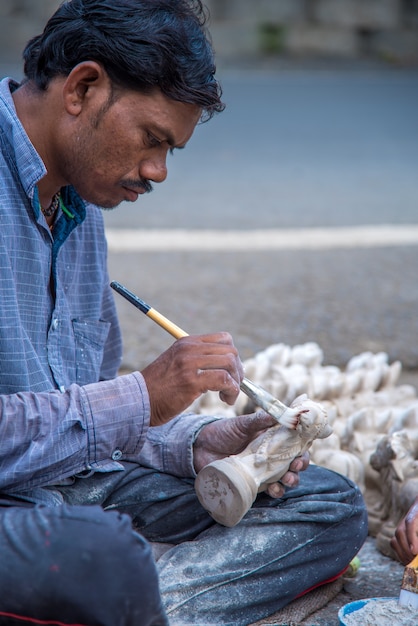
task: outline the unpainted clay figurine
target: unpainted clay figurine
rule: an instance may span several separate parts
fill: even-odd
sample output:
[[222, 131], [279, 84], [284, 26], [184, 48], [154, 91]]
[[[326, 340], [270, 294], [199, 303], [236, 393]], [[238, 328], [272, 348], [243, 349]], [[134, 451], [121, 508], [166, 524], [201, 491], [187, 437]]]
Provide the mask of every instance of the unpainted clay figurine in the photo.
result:
[[292, 408], [301, 409], [295, 430], [282, 425], [273, 426], [253, 440], [245, 450], [239, 454], [215, 461], [204, 467], [199, 473], [195, 482], [196, 493], [202, 505], [217, 522], [229, 527], [236, 525], [250, 508], [259, 492], [265, 491], [268, 485], [278, 481], [287, 471], [294, 458], [304, 453], [311, 445], [314, 439], [329, 437], [333, 430], [327, 421], [326, 412], [321, 405], [310, 400], [303, 394], [292, 403]]

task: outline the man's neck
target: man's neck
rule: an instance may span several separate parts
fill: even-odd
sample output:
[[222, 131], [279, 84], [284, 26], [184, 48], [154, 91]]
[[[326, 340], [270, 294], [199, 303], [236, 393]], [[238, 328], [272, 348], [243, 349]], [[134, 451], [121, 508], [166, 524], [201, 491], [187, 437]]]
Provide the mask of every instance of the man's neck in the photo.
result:
[[38, 182], [38, 194], [41, 207], [48, 208], [51, 204], [56, 193], [60, 190], [62, 183], [53, 175], [52, 152], [49, 139], [53, 130], [53, 107], [48, 92], [43, 92], [36, 88], [32, 81], [24, 83], [12, 93], [17, 115], [23, 126], [32, 144], [43, 161], [47, 170], [47, 174]]

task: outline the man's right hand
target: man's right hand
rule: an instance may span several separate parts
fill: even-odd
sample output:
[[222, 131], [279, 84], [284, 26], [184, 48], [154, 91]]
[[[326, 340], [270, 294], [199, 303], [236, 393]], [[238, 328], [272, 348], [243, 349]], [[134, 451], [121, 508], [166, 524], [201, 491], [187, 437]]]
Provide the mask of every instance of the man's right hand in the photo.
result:
[[179, 339], [167, 350], [141, 372], [144, 377], [150, 398], [151, 412], [151, 426], [162, 425], [186, 409], [202, 394], [210, 390], [219, 392], [221, 400], [230, 405], [234, 404], [240, 391], [240, 384], [244, 376], [243, 367], [231, 337], [228, 333], [217, 333], [208, 335], [190, 336]]

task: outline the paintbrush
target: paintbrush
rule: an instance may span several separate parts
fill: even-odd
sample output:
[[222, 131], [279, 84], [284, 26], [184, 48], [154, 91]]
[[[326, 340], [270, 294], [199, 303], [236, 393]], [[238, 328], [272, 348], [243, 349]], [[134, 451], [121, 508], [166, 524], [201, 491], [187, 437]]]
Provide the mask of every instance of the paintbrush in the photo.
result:
[[410, 606], [418, 610], [418, 555], [416, 555], [412, 561], [406, 566], [404, 571], [399, 599], [399, 604], [403, 606]]
[[[305, 409], [288, 407], [283, 403], [267, 391], [244, 377], [240, 385], [241, 390], [258, 406], [275, 418], [277, 422], [291, 429], [295, 429], [299, 421], [299, 416], [307, 410]], [[137, 308], [177, 339], [188, 336], [186, 332], [169, 320], [122, 285], [116, 281], [112, 281], [110, 286]]]

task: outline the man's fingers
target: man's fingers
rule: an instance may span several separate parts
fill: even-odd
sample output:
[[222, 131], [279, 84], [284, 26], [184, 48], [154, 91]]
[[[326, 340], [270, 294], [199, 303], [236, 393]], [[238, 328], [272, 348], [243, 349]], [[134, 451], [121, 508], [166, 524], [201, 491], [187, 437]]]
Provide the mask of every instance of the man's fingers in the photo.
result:
[[294, 472], [298, 472], [303, 471], [308, 467], [310, 460], [310, 455], [308, 451], [305, 451], [303, 454], [297, 457], [290, 463], [289, 470]]
[[266, 490], [266, 491], [269, 496], [273, 498], [278, 498], [282, 497], [285, 491], [285, 488], [279, 483], [273, 483], [269, 485], [268, 486]]
[[413, 557], [408, 545], [404, 543], [402, 536], [397, 537], [399, 538], [392, 538], [390, 543], [392, 548], [396, 553], [399, 559], [402, 563], [406, 565], [411, 561]]
[[256, 412], [249, 414], [238, 416], [236, 420], [237, 429], [242, 433], [242, 435], [248, 438], [248, 440], [252, 439], [257, 435], [269, 428], [278, 425], [278, 421], [263, 410], [257, 410]]
[[[234, 347], [232, 336], [227, 332], [218, 332], [216, 333], [200, 335], [188, 335], [189, 339], [193, 340], [198, 339], [200, 342], [214, 345], [218, 344], [223, 345], [229, 345], [232, 347]], [[236, 351], [237, 355], [239, 353]]]
[[[224, 391], [228, 394], [230, 383], [229, 379], [223, 377], [227, 374], [240, 385], [244, 375], [243, 366], [236, 349], [230, 342], [214, 343], [191, 336], [178, 340], [178, 346], [172, 345], [177, 354], [179, 370], [183, 369], [188, 376], [200, 379], [198, 383], [202, 393], [206, 391]], [[221, 337], [228, 333], [220, 333]], [[219, 337], [217, 335], [208, 337]]]
[[[197, 358], [194, 360], [193, 367], [197, 377], [207, 376], [210, 377], [211, 375], [216, 376], [229, 374], [239, 385], [242, 379], [242, 373], [240, 365], [232, 355], [207, 355], [209, 356]], [[224, 382], [228, 382], [226, 378]]]
[[230, 405], [234, 404], [240, 391], [240, 378], [230, 374], [226, 369], [199, 369], [197, 375], [200, 379], [199, 389], [202, 394], [208, 391], [218, 391], [220, 396], [221, 400]]

